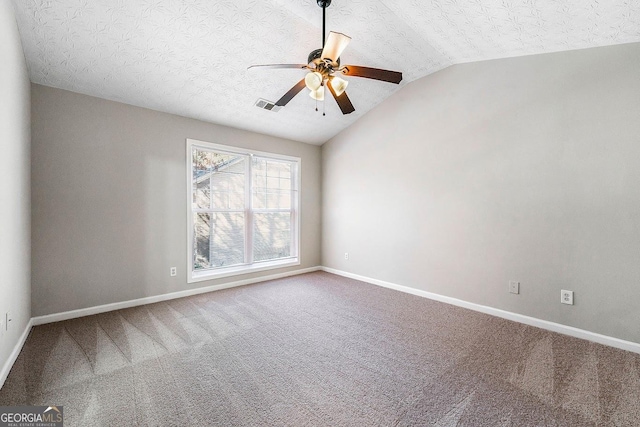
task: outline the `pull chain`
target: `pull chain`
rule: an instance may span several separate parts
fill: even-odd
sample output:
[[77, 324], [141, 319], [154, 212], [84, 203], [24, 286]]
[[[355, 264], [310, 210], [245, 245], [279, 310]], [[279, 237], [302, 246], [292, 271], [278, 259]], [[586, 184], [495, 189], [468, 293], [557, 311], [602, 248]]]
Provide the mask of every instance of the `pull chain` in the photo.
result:
[[326, 104], [324, 100], [322, 105], [323, 107], [323, 116], [326, 116], [325, 111], [325, 104]]

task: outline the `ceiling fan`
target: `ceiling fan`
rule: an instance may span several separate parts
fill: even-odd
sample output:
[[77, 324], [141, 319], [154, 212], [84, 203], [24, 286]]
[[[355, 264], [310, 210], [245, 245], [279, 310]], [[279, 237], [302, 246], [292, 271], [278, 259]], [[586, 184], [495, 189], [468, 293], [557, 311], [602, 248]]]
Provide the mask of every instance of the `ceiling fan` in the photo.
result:
[[351, 114], [355, 109], [345, 91], [349, 82], [339, 77], [340, 75], [366, 78], [399, 84], [402, 79], [402, 72], [352, 65], [340, 65], [340, 56], [351, 40], [349, 36], [341, 33], [330, 31], [329, 36], [325, 40], [326, 16], [326, 8], [331, 4], [331, 0], [317, 0], [317, 4], [323, 9], [323, 48], [314, 50], [308, 55], [307, 64], [281, 64], [253, 65], [248, 68], [261, 68], [282, 69], [289, 68], [310, 70], [306, 76], [281, 97], [274, 105], [284, 106], [303, 89], [307, 87], [310, 91], [310, 96], [319, 101], [324, 101], [325, 86], [327, 87], [340, 108], [343, 114]]

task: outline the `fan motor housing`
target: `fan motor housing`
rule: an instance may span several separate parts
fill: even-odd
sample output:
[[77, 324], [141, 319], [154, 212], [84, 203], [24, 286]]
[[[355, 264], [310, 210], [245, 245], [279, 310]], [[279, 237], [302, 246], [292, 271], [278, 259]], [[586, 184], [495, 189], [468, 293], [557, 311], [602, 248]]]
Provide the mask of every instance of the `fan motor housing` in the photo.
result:
[[315, 61], [316, 59], [320, 59], [321, 58], [322, 50], [324, 49], [316, 49], [309, 54], [308, 59], [308, 63], [311, 63]]
[[[309, 64], [313, 63], [318, 64], [323, 61], [321, 59], [323, 49], [316, 49], [309, 54], [307, 63]], [[336, 66], [336, 64], [339, 68], [340, 62], [340, 58], [338, 58], [335, 64], [332, 65]]]

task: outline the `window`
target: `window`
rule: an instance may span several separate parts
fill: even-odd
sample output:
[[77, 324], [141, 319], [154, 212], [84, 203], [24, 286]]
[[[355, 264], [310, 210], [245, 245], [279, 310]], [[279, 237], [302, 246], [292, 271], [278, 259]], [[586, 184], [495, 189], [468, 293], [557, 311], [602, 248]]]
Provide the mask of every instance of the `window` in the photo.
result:
[[245, 150], [193, 140], [187, 140], [189, 212], [188, 228], [189, 244], [189, 282], [299, 264], [298, 246], [299, 232], [299, 179], [300, 159], [291, 157]]

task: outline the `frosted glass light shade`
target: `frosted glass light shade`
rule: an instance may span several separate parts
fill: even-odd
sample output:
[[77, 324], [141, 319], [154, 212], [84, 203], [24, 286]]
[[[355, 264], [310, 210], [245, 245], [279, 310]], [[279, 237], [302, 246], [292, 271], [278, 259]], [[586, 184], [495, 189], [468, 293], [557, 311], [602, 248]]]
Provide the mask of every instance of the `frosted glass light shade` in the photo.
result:
[[320, 86], [316, 91], [312, 90], [309, 95], [310, 95], [310, 97], [319, 101], [324, 101], [324, 86]]
[[316, 72], [309, 72], [305, 77], [305, 83], [306, 87], [312, 91], [316, 91], [321, 87], [323, 79], [323, 77], [320, 73]]
[[336, 62], [345, 48], [346, 48], [352, 38], [344, 34], [331, 31], [328, 37], [321, 55], [321, 59], [329, 59], [333, 62]]
[[347, 81], [336, 76], [331, 79], [331, 85], [334, 90], [336, 94], [336, 96], [340, 96], [346, 89], [348, 85], [348, 81]]

